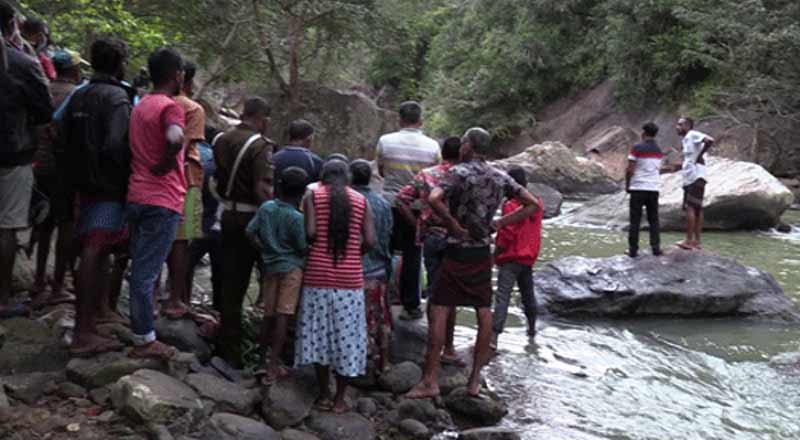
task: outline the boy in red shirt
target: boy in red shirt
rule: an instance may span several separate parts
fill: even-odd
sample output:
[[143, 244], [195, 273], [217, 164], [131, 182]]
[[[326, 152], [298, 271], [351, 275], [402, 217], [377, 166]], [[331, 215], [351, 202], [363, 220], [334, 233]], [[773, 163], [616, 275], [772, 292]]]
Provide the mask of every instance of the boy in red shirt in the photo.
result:
[[[540, 207], [531, 216], [520, 222], [502, 228], [497, 232], [495, 251], [495, 262], [499, 268], [496, 294], [493, 315], [493, 329], [494, 335], [491, 347], [496, 350], [498, 337], [504, 330], [511, 293], [515, 283], [519, 286], [524, 312], [528, 322], [528, 335], [534, 337], [536, 330], [535, 324], [537, 312], [534, 294], [533, 275], [533, 267], [538, 257], [540, 251], [543, 208], [541, 199], [537, 199]], [[527, 178], [524, 170], [520, 168], [513, 168], [507, 172], [524, 189], [527, 185]], [[513, 199], [505, 202], [502, 207], [502, 214], [506, 215], [520, 208], [520, 203]]]

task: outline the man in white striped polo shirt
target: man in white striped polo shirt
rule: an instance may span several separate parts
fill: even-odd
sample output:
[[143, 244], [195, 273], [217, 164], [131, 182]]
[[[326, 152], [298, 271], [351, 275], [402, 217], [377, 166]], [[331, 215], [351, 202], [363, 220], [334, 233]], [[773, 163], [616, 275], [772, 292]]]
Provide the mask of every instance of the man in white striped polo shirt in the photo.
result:
[[[439, 143], [422, 132], [422, 106], [417, 102], [409, 101], [401, 104], [399, 111], [401, 130], [382, 136], [379, 141], [376, 150], [376, 158], [380, 174], [384, 179], [383, 196], [394, 206], [397, 193], [406, 185], [410, 183], [418, 172], [441, 162], [441, 152]], [[421, 248], [417, 245], [416, 234], [416, 225], [407, 222], [396, 207], [393, 207], [394, 225], [392, 236], [392, 249], [402, 251], [403, 259], [399, 288], [404, 311], [400, 318], [409, 319], [418, 319], [422, 317], [420, 307], [420, 288]]]

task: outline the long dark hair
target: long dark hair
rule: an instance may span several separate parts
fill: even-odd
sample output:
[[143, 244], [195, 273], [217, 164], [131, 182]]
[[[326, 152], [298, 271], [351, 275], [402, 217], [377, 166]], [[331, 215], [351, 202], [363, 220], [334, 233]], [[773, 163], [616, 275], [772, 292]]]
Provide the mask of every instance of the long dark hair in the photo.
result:
[[344, 257], [348, 241], [350, 237], [350, 224], [352, 208], [347, 190], [347, 186], [349, 182], [349, 170], [346, 163], [339, 161], [330, 161], [323, 166], [321, 181], [329, 188], [328, 252], [334, 257], [334, 266], [338, 265], [339, 260]]

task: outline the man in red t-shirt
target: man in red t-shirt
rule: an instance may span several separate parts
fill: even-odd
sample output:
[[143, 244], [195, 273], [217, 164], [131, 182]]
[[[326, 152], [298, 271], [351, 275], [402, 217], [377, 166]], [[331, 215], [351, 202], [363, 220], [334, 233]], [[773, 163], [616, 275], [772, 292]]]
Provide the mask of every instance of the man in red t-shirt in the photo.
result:
[[173, 49], [159, 49], [150, 56], [148, 64], [154, 87], [153, 92], [145, 97], [134, 109], [130, 120], [131, 171], [127, 201], [131, 235], [130, 313], [135, 347], [130, 353], [130, 357], [168, 359], [175, 355], [176, 350], [157, 341], [154, 326], [154, 286], [174, 240], [182, 216], [185, 196], [187, 190], [184, 166], [184, 138], [185, 116], [183, 108], [173, 98], [179, 94], [184, 81], [183, 58]]
[[[533, 268], [540, 252], [543, 209], [538, 209], [526, 219], [518, 223], [508, 225], [499, 230], [496, 237], [495, 256], [495, 262], [499, 268], [493, 316], [493, 339], [492, 348], [496, 350], [498, 337], [504, 330], [511, 293], [515, 283], [519, 286], [523, 307], [523, 311], [528, 321], [528, 335], [534, 337], [536, 330], [536, 303], [534, 295], [533, 274]], [[527, 187], [527, 178], [524, 170], [520, 168], [513, 168], [507, 172], [522, 188]], [[502, 209], [503, 216], [515, 211], [522, 205], [517, 201], [513, 199], [505, 202]], [[542, 207], [541, 198], [538, 205]]]

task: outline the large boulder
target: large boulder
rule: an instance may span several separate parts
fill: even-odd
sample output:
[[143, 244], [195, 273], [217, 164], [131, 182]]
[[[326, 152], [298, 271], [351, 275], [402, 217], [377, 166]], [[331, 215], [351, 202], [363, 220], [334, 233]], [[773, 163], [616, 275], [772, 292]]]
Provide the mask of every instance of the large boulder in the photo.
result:
[[527, 187], [528, 191], [542, 199], [544, 206], [544, 218], [547, 219], [556, 217], [561, 214], [561, 208], [563, 203], [564, 197], [559, 191], [547, 185], [539, 183], [530, 183]]
[[197, 391], [201, 396], [214, 402], [215, 410], [230, 412], [243, 415], [248, 415], [252, 413], [255, 406], [260, 400], [261, 396], [259, 390], [253, 390], [247, 389], [236, 383], [233, 383], [221, 378], [207, 374], [189, 374], [184, 381]]
[[493, 165], [505, 171], [513, 167], [519, 167], [525, 170], [528, 177], [528, 182], [546, 184], [567, 195], [598, 194], [608, 194], [619, 190], [619, 186], [611, 177], [603, 166], [586, 158], [578, 156], [566, 146], [558, 142], [547, 142], [542, 144], [531, 146], [523, 152], [514, 156], [493, 162]]
[[112, 389], [112, 401], [115, 408], [120, 412], [138, 422], [152, 426], [163, 425], [168, 427], [172, 433], [186, 433], [192, 430], [206, 415], [206, 410], [198, 394], [187, 385], [172, 377], [157, 371], [144, 369], [119, 379]]
[[600, 258], [568, 257], [548, 264], [535, 273], [536, 296], [541, 308], [557, 315], [568, 316], [586, 315], [608, 317], [622, 317], [656, 315], [699, 317], [720, 316], [751, 316], [798, 321], [800, 317], [796, 307], [772, 276], [759, 270], [742, 265], [732, 259], [695, 251], [672, 250], [661, 257], [644, 256], [634, 259], [624, 256]]
[[217, 413], [212, 416], [204, 427], [202, 440], [281, 440], [281, 435], [268, 426], [261, 422], [230, 413]]
[[354, 413], [336, 414], [329, 412], [313, 412], [306, 422], [309, 429], [318, 435], [321, 440], [374, 440], [376, 437], [375, 427], [373, 423], [360, 415]]
[[125, 353], [111, 352], [88, 358], [72, 358], [66, 366], [66, 374], [68, 379], [82, 386], [90, 389], [97, 388], [112, 384], [121, 378], [134, 373], [139, 370], [145, 369], [167, 371], [168, 367], [166, 362], [153, 359], [136, 359], [128, 357]]
[[[704, 203], [705, 221], [705, 228], [712, 230], [733, 230], [770, 228], [778, 224], [781, 216], [793, 203], [795, 197], [790, 190], [760, 166], [752, 163], [731, 161], [727, 159], [713, 157], [708, 159], [708, 181]], [[626, 228], [629, 222], [628, 195], [623, 192], [603, 197], [592, 201], [563, 217], [563, 221], [568, 223], [616, 228]], [[659, 202], [660, 225], [663, 231], [682, 231], [685, 227], [685, 213], [682, 208], [684, 193], [681, 173], [673, 173], [663, 176], [663, 184]], [[644, 220], [643, 227], [648, 223]]]
[[628, 157], [631, 147], [641, 140], [638, 134], [629, 128], [618, 126], [611, 126], [593, 136], [586, 141], [584, 146], [586, 156], [591, 159], [603, 165], [611, 177], [615, 180], [620, 181], [625, 178], [625, 174], [628, 164]]

